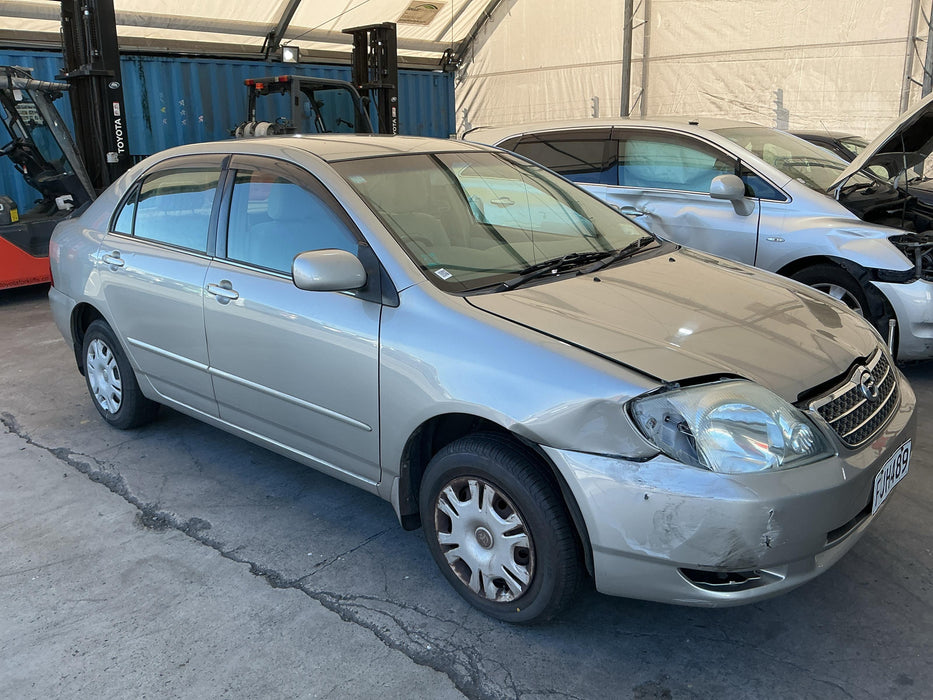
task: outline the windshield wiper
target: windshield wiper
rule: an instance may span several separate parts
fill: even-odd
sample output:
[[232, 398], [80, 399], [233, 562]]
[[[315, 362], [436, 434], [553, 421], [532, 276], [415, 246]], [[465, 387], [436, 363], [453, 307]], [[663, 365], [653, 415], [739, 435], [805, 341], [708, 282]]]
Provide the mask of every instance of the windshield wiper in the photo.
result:
[[583, 274], [589, 274], [605, 268], [615, 263], [624, 258], [632, 255], [642, 248], [655, 241], [654, 236], [642, 236], [642, 237], [605, 257], [583, 271]]
[[607, 256], [613, 255], [618, 251], [589, 251], [571, 253], [530, 265], [523, 269], [518, 271], [518, 276], [501, 283], [498, 287], [498, 291], [503, 291], [513, 289], [531, 280], [550, 274], [554, 274], [586, 264], [595, 260], [599, 260]]

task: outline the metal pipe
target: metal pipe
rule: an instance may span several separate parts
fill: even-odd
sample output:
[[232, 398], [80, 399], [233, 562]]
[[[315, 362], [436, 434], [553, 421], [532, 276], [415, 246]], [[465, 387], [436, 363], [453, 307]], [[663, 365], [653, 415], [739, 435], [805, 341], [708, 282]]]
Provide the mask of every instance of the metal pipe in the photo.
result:
[[921, 95], [926, 97], [933, 89], [933, 2], [931, 2], [930, 13], [927, 18], [928, 30], [926, 53], [923, 70], [923, 77]]
[[650, 39], [650, 0], [643, 0], [644, 8], [643, 44], [641, 74], [641, 90], [640, 115], [643, 119], [647, 114], [647, 96], [648, 74], [649, 51]]
[[913, 62], [920, 4], [920, 0], [911, 0], [911, 6], [906, 51], [904, 74], [902, 85], [899, 113], [905, 112], [908, 108], [910, 95], [910, 89], [912, 78]]
[[634, 0], [624, 0], [623, 49], [621, 83], [621, 103], [620, 116], [628, 117], [630, 113], [631, 71], [631, 64], [633, 29]]

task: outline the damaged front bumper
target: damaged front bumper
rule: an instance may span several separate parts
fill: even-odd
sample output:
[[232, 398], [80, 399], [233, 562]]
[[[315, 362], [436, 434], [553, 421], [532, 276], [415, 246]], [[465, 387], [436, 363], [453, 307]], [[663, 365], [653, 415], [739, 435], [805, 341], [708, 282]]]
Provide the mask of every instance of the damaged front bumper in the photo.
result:
[[753, 602], [790, 590], [824, 572], [851, 548], [880, 510], [872, 513], [873, 480], [882, 466], [915, 432], [915, 396], [906, 381], [900, 381], [900, 405], [885, 429], [871, 442], [854, 451], [840, 447], [837, 456], [821, 462], [787, 470], [746, 474], [721, 474], [683, 465], [661, 455], [644, 463], [544, 447], [566, 481], [582, 513], [592, 551], [596, 588], [606, 594], [694, 606], [728, 606]]
[[902, 361], [930, 358], [933, 354], [933, 282], [923, 279], [918, 279], [909, 283], [884, 282], [878, 281], [872, 282], [885, 296], [893, 308], [898, 324], [899, 332], [898, 337], [897, 360]]

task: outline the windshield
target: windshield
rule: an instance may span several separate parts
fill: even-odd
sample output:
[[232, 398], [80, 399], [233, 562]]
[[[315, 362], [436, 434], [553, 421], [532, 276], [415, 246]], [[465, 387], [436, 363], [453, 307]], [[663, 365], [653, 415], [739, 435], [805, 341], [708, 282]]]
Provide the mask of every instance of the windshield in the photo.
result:
[[468, 291], [507, 281], [545, 261], [559, 261], [560, 265], [597, 259], [633, 244], [649, 234], [595, 198], [540, 167], [498, 153], [462, 152], [381, 157], [343, 162], [334, 165], [372, 209], [428, 277], [440, 287], [450, 291]]
[[843, 137], [839, 139], [839, 143], [846, 149], [852, 153], [854, 157], [860, 155], [865, 148], [867, 147], [868, 143], [865, 139], [855, 136]]
[[[786, 133], [765, 127], [738, 127], [714, 130], [719, 134], [756, 155], [788, 176], [821, 193], [827, 193], [847, 166], [847, 162], [823, 148]], [[849, 181], [850, 185], [872, 184], [876, 181], [867, 174], [858, 171]]]

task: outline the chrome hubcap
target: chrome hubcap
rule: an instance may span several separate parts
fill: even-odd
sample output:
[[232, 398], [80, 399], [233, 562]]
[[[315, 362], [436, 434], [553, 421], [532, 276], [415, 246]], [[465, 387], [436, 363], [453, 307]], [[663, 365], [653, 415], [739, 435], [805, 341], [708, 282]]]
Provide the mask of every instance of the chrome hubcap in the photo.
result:
[[491, 485], [479, 478], [459, 478], [450, 482], [439, 495], [435, 507], [435, 525], [438, 541], [450, 567], [462, 582], [475, 593], [489, 600], [500, 602], [511, 602], [526, 592], [534, 573], [534, 552], [531, 538], [515, 507]]
[[96, 339], [89, 343], [85, 365], [85, 370], [92, 393], [95, 399], [104, 410], [112, 414], [117, 413], [122, 405], [122, 382], [118, 365], [110, 348], [101, 339]]
[[853, 294], [843, 287], [838, 285], [826, 282], [828, 283], [818, 283], [811, 285], [816, 289], [836, 299], [858, 314], [864, 316], [863, 310], [858, 300]]

